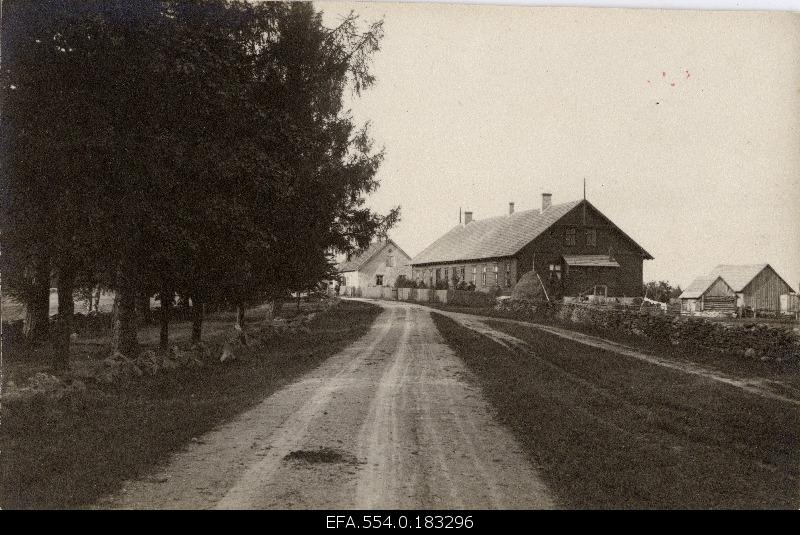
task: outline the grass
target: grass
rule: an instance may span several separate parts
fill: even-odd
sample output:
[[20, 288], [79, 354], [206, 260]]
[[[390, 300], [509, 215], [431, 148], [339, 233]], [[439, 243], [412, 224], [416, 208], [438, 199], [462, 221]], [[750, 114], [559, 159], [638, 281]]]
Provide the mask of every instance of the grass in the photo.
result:
[[525, 326], [489, 321], [490, 326], [528, 342], [532, 354], [511, 351], [435, 312], [432, 317], [444, 338], [466, 365], [496, 410], [498, 420], [512, 430], [563, 507], [580, 508], [798, 508], [800, 501], [800, 414], [794, 405], [763, 399], [708, 380], [582, 345]]
[[[601, 329], [590, 325], [556, 321], [544, 321], [540, 324], [554, 326], [620, 343], [641, 351], [676, 360], [693, 362], [713, 369], [739, 376], [754, 376], [783, 382], [795, 388], [800, 388], [800, 371], [796, 363], [790, 362], [761, 361], [756, 359], [748, 359], [736, 354], [706, 350], [700, 350], [683, 346], [672, 346], [635, 335]], [[519, 320], [515, 315], [496, 310], [492, 307], [470, 307], [437, 303], [425, 303], [425, 306], [447, 311], [497, 318]]]
[[[195, 437], [228, 420], [318, 365], [366, 332], [380, 311], [379, 307], [359, 302], [343, 302], [338, 306], [315, 318], [310, 325], [310, 332], [274, 337], [253, 348], [248, 348], [231, 364], [217, 364], [198, 369], [182, 369], [143, 378], [128, 386], [113, 386], [90, 389], [85, 396], [72, 401], [33, 403], [20, 410], [3, 407], [0, 443], [2, 454], [0, 505], [7, 509], [46, 508], [73, 508], [91, 504], [103, 495], [116, 490], [124, 480], [142, 475], [157, 466]], [[209, 335], [207, 345], [213, 347], [222, 343]]]

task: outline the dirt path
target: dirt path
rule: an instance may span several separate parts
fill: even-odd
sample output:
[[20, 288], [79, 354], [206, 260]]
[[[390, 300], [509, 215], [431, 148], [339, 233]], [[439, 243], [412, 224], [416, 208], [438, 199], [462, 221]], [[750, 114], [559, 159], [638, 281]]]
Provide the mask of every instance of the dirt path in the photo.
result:
[[491, 411], [478, 389], [464, 381], [465, 367], [444, 342], [432, 322], [428, 310], [417, 305], [387, 302], [369, 333], [301, 379], [278, 392], [230, 422], [196, 440], [186, 450], [175, 455], [161, 472], [125, 484], [122, 491], [96, 504], [101, 508], [553, 508], [555, 502], [511, 434], [491, 420]]
[[[441, 310], [435, 311], [457, 321], [464, 326], [482, 334], [507, 347], [525, 350], [527, 345], [524, 341], [486, 325], [483, 321], [492, 321], [515, 324], [540, 330], [566, 339], [640, 360], [656, 365], [699, 376], [737, 388], [752, 394], [794, 405], [800, 405], [800, 399], [786, 396], [783, 392], [795, 390], [785, 384], [760, 378], [748, 378], [736, 377], [689, 362], [676, 361], [641, 352], [628, 346], [601, 338], [566, 329], [509, 319], [475, 315]], [[773, 387], [779, 388], [782, 392], [777, 392]]]

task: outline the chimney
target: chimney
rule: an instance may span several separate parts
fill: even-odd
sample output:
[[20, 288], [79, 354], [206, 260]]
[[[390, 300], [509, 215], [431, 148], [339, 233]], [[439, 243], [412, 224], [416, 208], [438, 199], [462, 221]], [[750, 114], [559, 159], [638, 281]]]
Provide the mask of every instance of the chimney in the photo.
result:
[[465, 225], [469, 224], [472, 220], [473, 212], [469, 211], [465, 211], [464, 214], [464, 225]]
[[542, 196], [542, 202], [541, 211], [544, 212], [551, 207], [552, 194], [548, 193], [543, 193]]
[[513, 202], [509, 202], [509, 215], [512, 215], [514, 212], [514, 207], [515, 203]]

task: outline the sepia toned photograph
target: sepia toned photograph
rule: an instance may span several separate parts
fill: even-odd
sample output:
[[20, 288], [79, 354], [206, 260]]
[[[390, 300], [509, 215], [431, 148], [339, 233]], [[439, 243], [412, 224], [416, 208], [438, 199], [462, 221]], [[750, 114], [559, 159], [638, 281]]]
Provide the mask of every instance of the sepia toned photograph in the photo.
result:
[[3, 510], [214, 509], [301, 511], [308, 528], [495, 529], [514, 510], [683, 510], [798, 509], [800, 497], [800, 5], [777, 8], [674, 9], [411, 2], [208, 0], [2, 0], [0, 6], [0, 505]]

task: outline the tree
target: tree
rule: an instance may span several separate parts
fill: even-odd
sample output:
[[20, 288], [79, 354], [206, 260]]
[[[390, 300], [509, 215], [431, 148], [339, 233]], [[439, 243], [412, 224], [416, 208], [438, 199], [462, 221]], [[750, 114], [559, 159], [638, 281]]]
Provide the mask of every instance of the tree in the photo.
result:
[[135, 2], [52, 0], [38, 3], [12, 2], [4, 14], [11, 19], [3, 36], [3, 132], [4, 230], [3, 266], [11, 268], [18, 292], [33, 304], [41, 301], [43, 276], [49, 265], [59, 286], [59, 318], [54, 338], [57, 369], [68, 365], [74, 290], [101, 286], [118, 292], [117, 350], [132, 356], [137, 352], [137, 313], [154, 294], [162, 301], [161, 347], [168, 346], [171, 299], [177, 294], [193, 303], [193, 340], [200, 342], [205, 306], [237, 306], [242, 324], [246, 305], [260, 299], [281, 299], [332, 275], [328, 251], [352, 251], [399, 220], [399, 208], [382, 217], [364, 207], [364, 197], [378, 187], [376, 173], [384, 154], [373, 151], [367, 125], [357, 126], [343, 105], [345, 90], [359, 94], [374, 82], [368, 64], [383, 35], [380, 22], [362, 27], [352, 12], [335, 28], [324, 28], [320, 13], [306, 3], [251, 4], [218, 0], [139, 0]]
[[682, 292], [680, 286], [672, 287], [668, 281], [652, 281], [647, 283], [643, 287], [643, 294], [648, 298], [661, 302], [668, 303], [670, 299], [677, 298]]

